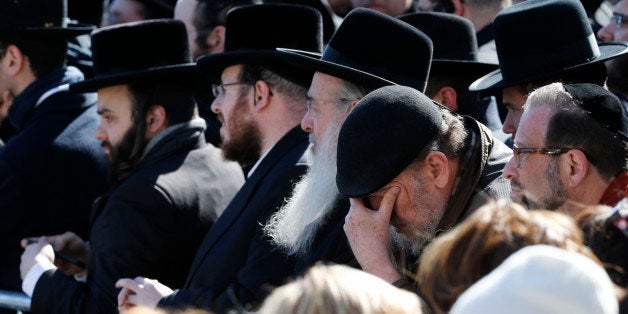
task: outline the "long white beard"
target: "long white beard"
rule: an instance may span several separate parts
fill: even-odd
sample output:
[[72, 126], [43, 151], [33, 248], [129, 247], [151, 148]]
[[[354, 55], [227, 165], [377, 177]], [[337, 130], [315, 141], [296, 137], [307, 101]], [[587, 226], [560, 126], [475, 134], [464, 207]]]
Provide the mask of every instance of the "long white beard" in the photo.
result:
[[307, 252], [318, 229], [325, 220], [326, 216], [334, 207], [336, 201], [340, 194], [335, 183], [336, 173], [336, 151], [338, 134], [342, 121], [338, 122], [332, 121], [323, 136], [323, 140], [312, 150], [310, 146], [311, 158], [309, 171], [296, 186], [291, 197], [286, 202], [269, 220], [264, 228], [266, 234], [270, 236], [274, 244], [283, 249], [289, 254], [301, 254]]

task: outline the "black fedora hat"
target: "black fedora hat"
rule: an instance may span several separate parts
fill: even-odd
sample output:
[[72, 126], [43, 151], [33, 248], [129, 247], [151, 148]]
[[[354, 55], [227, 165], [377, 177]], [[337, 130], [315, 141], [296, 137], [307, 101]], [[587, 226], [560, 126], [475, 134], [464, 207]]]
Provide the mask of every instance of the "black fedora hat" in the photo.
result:
[[428, 36], [433, 41], [433, 57], [430, 72], [434, 74], [447, 73], [451, 73], [452, 76], [461, 75], [467, 76], [472, 75], [478, 76], [494, 70], [498, 68], [497, 64], [482, 62], [478, 60], [478, 49], [475, 29], [471, 21], [465, 18], [449, 13], [430, 12], [428, 13], [411, 13], [400, 16], [399, 19], [417, 28]]
[[329, 41], [333, 35], [336, 30], [342, 19], [333, 12], [326, 0], [264, 0], [264, 3], [287, 3], [304, 5], [309, 6], [316, 9], [321, 13], [323, 21], [323, 40], [325, 43]]
[[294, 67], [285, 61], [281, 54], [276, 51], [277, 47], [290, 47], [296, 49], [306, 49], [321, 52], [323, 47], [322, 37], [323, 27], [321, 14], [316, 10], [308, 6], [287, 4], [256, 4], [236, 7], [228, 12], [226, 21], [225, 52], [204, 56], [198, 59], [197, 66], [203, 72], [209, 73], [220, 76], [224, 68], [237, 64], [257, 64], [266, 66], [280, 74], [305, 86], [309, 85], [313, 72]]
[[67, 15], [67, 0], [8, 0], [4, 1], [0, 1], [0, 33], [7, 34], [32, 34], [36, 33], [50, 35], [54, 34], [74, 36], [91, 32], [96, 27], [92, 25], [76, 23], [71, 22]]
[[500, 69], [492, 72], [471, 83], [470, 90], [475, 91], [504, 87], [527, 83], [555, 76], [568, 70], [574, 70], [595, 63], [604, 61], [628, 52], [628, 43], [622, 42], [615, 42], [597, 43], [585, 11], [580, 1], [570, 0], [528, 0], [505, 9], [497, 15], [494, 22], [495, 40]]
[[[102, 28], [94, 32], [91, 37], [91, 44], [94, 69], [94, 78], [70, 85], [70, 91], [75, 92], [92, 92], [104, 87], [148, 81], [164, 80], [176, 82], [193, 81], [199, 76], [194, 64], [190, 62], [190, 58], [185, 25], [180, 21], [171, 19], [158, 19], [120, 24]], [[155, 34], [159, 34], [159, 40], [154, 39]]]
[[438, 105], [422, 93], [410, 87], [393, 85], [380, 88], [373, 91], [365, 96], [350, 113], [343, 124], [339, 133], [337, 152], [337, 170], [336, 181], [339, 191], [347, 197], [362, 197], [378, 190], [390, 182], [410, 164], [426, 146], [439, 136], [442, 119], [442, 115]]
[[174, 10], [177, 0], [137, 0], [140, 2], [148, 6], [159, 8], [168, 11], [172, 12], [174, 15]]
[[429, 73], [432, 56], [432, 42], [426, 35], [414, 27], [398, 19], [368, 8], [356, 8], [347, 15], [332, 38], [321, 56], [312, 51], [303, 51], [282, 48], [278, 50], [284, 53], [285, 57], [297, 66], [324, 73], [354, 82], [367, 85], [374, 89], [380, 87], [390, 85], [403, 85], [412, 87], [420, 91], [424, 91]]

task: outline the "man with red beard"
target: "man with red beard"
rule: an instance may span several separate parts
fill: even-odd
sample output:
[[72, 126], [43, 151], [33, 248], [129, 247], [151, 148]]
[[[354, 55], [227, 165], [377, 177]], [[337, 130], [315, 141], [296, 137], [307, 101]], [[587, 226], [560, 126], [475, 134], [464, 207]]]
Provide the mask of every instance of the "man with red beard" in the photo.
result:
[[[316, 71], [308, 91], [308, 110], [301, 122], [301, 128], [310, 133], [311, 151], [311, 163], [309, 172], [297, 185], [292, 196], [264, 227], [275, 245], [296, 258], [296, 275], [300, 274], [319, 261], [347, 264], [357, 266], [356, 261], [348, 244], [343, 228], [344, 220], [349, 208], [348, 199], [341, 196], [335, 183], [336, 169], [336, 149], [339, 130], [346, 117], [358, 101], [369, 92], [381, 86], [396, 84], [406, 84], [420, 91], [425, 89], [432, 52], [431, 41], [421, 32], [404, 22], [371, 9], [358, 8], [347, 15], [321, 57], [311, 53], [283, 49], [283, 56], [296, 66]], [[372, 46], [372, 37], [379, 37], [379, 45]]]
[[[188, 268], [205, 233], [218, 218], [244, 181], [240, 166], [222, 160], [218, 149], [204, 142], [204, 121], [196, 117], [191, 82], [196, 76], [194, 64], [190, 64], [185, 26], [182, 22], [171, 20], [153, 20], [144, 22], [123, 24], [100, 29], [92, 34], [92, 47], [96, 77], [70, 85], [72, 92], [98, 92], [98, 112], [102, 120], [96, 133], [110, 162], [110, 189], [97, 199], [91, 211], [89, 245], [72, 233], [40, 238], [38, 242], [30, 245], [26, 239], [21, 242], [25, 248], [20, 269], [23, 280], [22, 288], [32, 299], [31, 310], [36, 313], [116, 313], [116, 290], [114, 283], [118, 278], [146, 274], [173, 285], [183, 284], [185, 277], [180, 270]], [[78, 267], [62, 261], [52, 247], [84, 264]], [[159, 34], [168, 46], [152, 39], [153, 34]], [[127, 49], [119, 49], [119, 42], [124, 42]]]
[[562, 211], [575, 216], [587, 206], [601, 204], [613, 206], [628, 195], [628, 143], [628, 114], [618, 98], [604, 88], [591, 84], [580, 84], [564, 85], [560, 83], [554, 83], [538, 89], [529, 96], [521, 119], [519, 131], [515, 136], [514, 155], [504, 169], [504, 177], [511, 181], [512, 198], [531, 207]]
[[[491, 198], [504, 198], [508, 196], [508, 184], [501, 176], [501, 170], [513, 153], [507, 146], [493, 137], [487, 127], [469, 117], [455, 114], [414, 89], [400, 86], [386, 86], [371, 92], [358, 103], [346, 119], [339, 133], [336, 182], [341, 193], [350, 198], [351, 207], [347, 216], [344, 228], [353, 251], [363, 270], [373, 274], [395, 285], [407, 286], [406, 279], [416, 272], [417, 259], [425, 245], [439, 233], [447, 231]], [[391, 260], [390, 248], [394, 254]]]
[[239, 162], [247, 171], [248, 179], [220, 218], [207, 234], [197, 253], [184, 285], [174, 286], [183, 288], [174, 291], [159, 282], [141, 277], [117, 281], [118, 286], [124, 288], [119, 295], [119, 304], [121, 312], [134, 305], [182, 308], [194, 306], [220, 313], [236, 310], [254, 310], [269, 292], [268, 287], [280, 285], [293, 274], [294, 261], [274, 247], [263, 234], [262, 226], [268, 218], [292, 192], [294, 184], [308, 168], [304, 155], [308, 144], [306, 135], [298, 126], [306, 110], [306, 88], [312, 79], [312, 71], [293, 68], [275, 49], [285, 45], [300, 49], [322, 52], [322, 25], [320, 13], [310, 7], [285, 4], [261, 4], [241, 6], [230, 11], [227, 16], [227, 34], [224, 53], [214, 54], [200, 58], [197, 65], [201, 71], [220, 74], [222, 84], [212, 86], [216, 98], [211, 107], [223, 124], [220, 130], [224, 157]]

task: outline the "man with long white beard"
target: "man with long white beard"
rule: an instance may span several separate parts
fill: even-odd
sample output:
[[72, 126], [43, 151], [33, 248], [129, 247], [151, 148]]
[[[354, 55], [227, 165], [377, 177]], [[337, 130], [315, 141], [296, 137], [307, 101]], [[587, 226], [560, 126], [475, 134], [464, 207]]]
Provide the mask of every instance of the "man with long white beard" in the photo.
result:
[[[336, 171], [336, 151], [339, 130], [345, 119], [357, 102], [369, 92], [381, 86], [399, 84], [408, 85], [421, 92], [425, 89], [432, 52], [432, 44], [428, 37], [414, 27], [399, 20], [373, 10], [360, 8], [353, 11], [347, 16], [334, 35], [320, 59], [307, 52], [286, 49], [282, 49], [286, 60], [292, 61], [295, 66], [316, 71], [307, 94], [308, 111], [301, 121], [301, 128], [310, 133], [310, 169], [306, 176], [298, 183], [292, 196], [264, 227], [274, 243], [296, 259], [295, 274], [301, 274], [318, 261], [358, 266], [343, 229], [344, 220], [349, 208], [348, 199], [340, 194], [335, 183]], [[379, 45], [372, 46], [372, 37], [380, 38]]]

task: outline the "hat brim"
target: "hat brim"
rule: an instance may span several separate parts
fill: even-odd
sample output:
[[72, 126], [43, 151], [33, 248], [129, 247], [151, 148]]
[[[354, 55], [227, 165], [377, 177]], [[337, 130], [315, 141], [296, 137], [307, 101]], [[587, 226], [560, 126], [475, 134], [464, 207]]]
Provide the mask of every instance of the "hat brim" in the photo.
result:
[[186, 63], [188, 64], [175, 65], [151, 68], [146, 70], [123, 72], [115, 74], [103, 76], [99, 76], [76, 83], [70, 84], [70, 92], [79, 93], [95, 92], [99, 89], [116, 85], [165, 80], [178, 83], [193, 82], [199, 78], [199, 73], [194, 63]]
[[622, 55], [628, 53], [628, 42], [603, 42], [598, 44], [600, 52], [600, 56], [596, 58], [580, 64], [554, 71], [540, 73], [537, 75], [517, 79], [509, 81], [503, 79], [500, 68], [487, 74], [473, 82], [469, 87], [469, 91], [481, 91], [500, 88], [522, 84], [551, 77], [565, 71], [577, 69], [581, 67], [608, 60]]
[[278, 74], [287, 76], [290, 80], [294, 80], [305, 87], [309, 87], [310, 82], [314, 72], [310, 70], [293, 66], [292, 63], [286, 61], [282, 54], [273, 50], [238, 50], [217, 54], [207, 55], [198, 59], [196, 64], [199, 70], [204, 73], [220, 77], [224, 69], [230, 66], [238, 64], [253, 64], [266, 66], [278, 72]]
[[15, 28], [8, 28], [0, 29], [0, 33], [5, 34], [42, 34], [57, 35], [76, 36], [90, 33], [97, 28], [94, 25], [81, 23], [72, 23], [65, 27], [37, 27]]
[[[320, 59], [321, 54], [310, 52], [284, 48], [277, 48], [277, 50], [285, 60], [295, 66], [315, 72], [320, 72], [358, 84], [368, 86], [373, 89], [381, 87], [399, 84], [375, 75], [349, 67]], [[425, 90], [425, 83], [421, 90]], [[414, 88], [420, 88], [416, 86], [410, 86]]]

